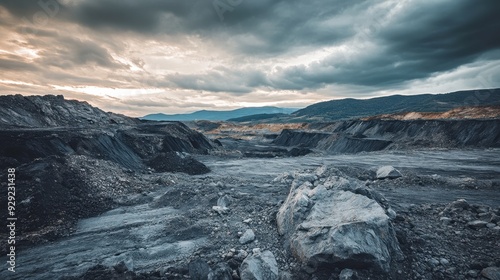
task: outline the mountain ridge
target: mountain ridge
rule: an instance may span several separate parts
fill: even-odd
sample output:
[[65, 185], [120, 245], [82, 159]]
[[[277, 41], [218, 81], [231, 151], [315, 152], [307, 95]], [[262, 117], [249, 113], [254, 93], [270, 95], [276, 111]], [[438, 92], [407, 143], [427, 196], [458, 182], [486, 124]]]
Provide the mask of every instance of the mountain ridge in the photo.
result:
[[351, 98], [338, 100], [331, 100], [310, 105], [291, 114], [291, 118], [334, 120], [349, 119], [385, 114], [408, 112], [443, 112], [460, 107], [488, 105], [500, 105], [500, 93], [499, 89], [482, 89], [480, 90], [470, 90], [439, 94], [399, 95], [394, 95], [382, 97], [377, 97], [369, 99], [355, 99]]
[[261, 107], [248, 107], [240, 108], [233, 110], [225, 110], [221, 111], [211, 110], [202, 110], [191, 113], [185, 114], [167, 114], [161, 113], [149, 114], [139, 119], [149, 120], [164, 121], [182, 121], [205, 120], [224, 121], [230, 119], [243, 117], [252, 115], [265, 114], [278, 114], [276, 113], [289, 114], [298, 110], [295, 108], [283, 108], [272, 106], [265, 106]]

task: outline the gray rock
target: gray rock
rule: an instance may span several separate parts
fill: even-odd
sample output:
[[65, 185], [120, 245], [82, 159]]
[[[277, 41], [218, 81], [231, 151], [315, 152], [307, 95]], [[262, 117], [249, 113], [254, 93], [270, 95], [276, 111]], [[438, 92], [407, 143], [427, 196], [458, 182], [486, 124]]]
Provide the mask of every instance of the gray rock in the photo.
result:
[[225, 208], [229, 207], [231, 203], [231, 198], [227, 195], [223, 195], [225, 196], [220, 197], [217, 202], [217, 206], [219, 206], [223, 208]]
[[439, 265], [440, 263], [437, 259], [433, 258], [432, 258], [428, 261], [429, 263], [433, 268]]
[[478, 216], [481, 220], [488, 221], [490, 220], [493, 214], [494, 213], [487, 212], [489, 213], [479, 213]]
[[[329, 185], [327, 189], [324, 185], [320, 185], [315, 188], [311, 189], [311, 185], [306, 184], [296, 187], [292, 187], [286, 202], [282, 205], [277, 215], [278, 230], [280, 234], [285, 236], [286, 241], [294, 255], [304, 263], [314, 267], [319, 264], [338, 263], [351, 263], [355, 266], [367, 267], [372, 265], [388, 272], [392, 257], [399, 259], [402, 255], [390, 220], [385, 211], [376, 201], [365, 196], [348, 191], [340, 190], [344, 184], [341, 180], [336, 180], [340, 185]], [[332, 182], [328, 179], [324, 182]]]
[[498, 267], [489, 267], [482, 270], [480, 275], [482, 275], [480, 276], [489, 280], [500, 280], [500, 268]]
[[467, 273], [468, 276], [475, 278], [478, 276], [479, 271], [475, 270], [469, 270]]
[[279, 280], [279, 271], [277, 263], [275, 258], [272, 252], [268, 251], [264, 251], [264, 252], [248, 256], [242, 263], [240, 267], [240, 275], [242, 280]]
[[215, 269], [211, 271], [208, 275], [208, 280], [231, 280], [233, 279], [232, 275], [232, 271], [230, 267], [226, 264], [224, 263], [220, 263], [222, 264], [218, 264]]
[[390, 209], [387, 209], [387, 214], [389, 217], [389, 218], [393, 220], [396, 219], [397, 215], [397, 214], [392, 208], [388, 208]]
[[500, 222], [500, 216], [496, 215], [497, 214], [492, 214], [491, 219], [490, 217], [490, 222], [492, 223], [496, 223]]
[[243, 261], [248, 255], [248, 253], [244, 250], [239, 250], [237, 254], [236, 253], [235, 258], [241, 261]]
[[357, 280], [358, 278], [357, 272], [353, 270], [349, 269], [343, 269], [340, 274], [339, 276], [339, 280]]
[[480, 215], [483, 214], [489, 214], [490, 208], [485, 206], [482, 206], [478, 208], [477, 211]]
[[216, 212], [220, 215], [223, 215], [228, 213], [229, 212], [229, 208], [225, 207], [218, 206], [214, 206], [213, 205], [212, 210]]
[[402, 177], [402, 175], [398, 170], [391, 166], [383, 166], [378, 169], [376, 175], [377, 179], [395, 179], [401, 177]]
[[468, 223], [467, 224], [468, 227], [474, 229], [478, 229], [486, 227], [488, 223], [484, 221], [478, 220], [474, 220], [476, 221], [472, 221]]
[[208, 280], [208, 276], [211, 272], [211, 270], [208, 264], [204, 261], [200, 259], [195, 259], [197, 260], [192, 261], [188, 266], [190, 278], [193, 280]]
[[441, 265], [446, 266], [450, 263], [449, 262], [447, 259], [443, 258], [442, 257], [439, 261]]
[[240, 244], [246, 244], [251, 242], [255, 240], [255, 235], [253, 231], [254, 230], [249, 229], [244, 232], [244, 233], [239, 239]]
[[446, 206], [445, 210], [454, 209], [461, 209], [459, 210], [467, 209], [470, 207], [469, 203], [464, 199], [459, 199], [451, 203]]

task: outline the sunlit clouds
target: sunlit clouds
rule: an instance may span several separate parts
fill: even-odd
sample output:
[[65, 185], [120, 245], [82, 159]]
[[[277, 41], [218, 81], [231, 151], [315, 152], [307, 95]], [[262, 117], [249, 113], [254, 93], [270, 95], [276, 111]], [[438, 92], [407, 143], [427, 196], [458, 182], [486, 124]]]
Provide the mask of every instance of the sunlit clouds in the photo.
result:
[[104, 109], [135, 116], [158, 112], [177, 113], [208, 109], [222, 110], [250, 106], [302, 107], [320, 101], [346, 97], [363, 98], [394, 94], [444, 93], [458, 90], [500, 87], [500, 37], [494, 35], [500, 30], [500, 4], [494, 0], [486, 0], [479, 3], [465, 0], [415, 1], [336, 1], [316, 0], [307, 2], [299, 1], [244, 0], [223, 13], [222, 21], [212, 2], [204, 0], [181, 1], [167, 0], [121, 1], [115, 0], [37, 0], [0, 1], [0, 94], [62, 94], [69, 98], [87, 101]]

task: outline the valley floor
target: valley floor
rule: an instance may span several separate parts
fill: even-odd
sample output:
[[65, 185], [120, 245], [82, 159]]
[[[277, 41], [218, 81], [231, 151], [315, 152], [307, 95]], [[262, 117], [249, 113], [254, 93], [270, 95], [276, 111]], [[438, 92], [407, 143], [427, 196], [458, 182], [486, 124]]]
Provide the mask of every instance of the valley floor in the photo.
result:
[[[211, 168], [212, 172], [204, 175], [191, 176], [179, 173], [136, 173], [146, 182], [159, 185], [154, 191], [144, 192], [140, 198], [131, 197], [132, 205], [124, 205], [96, 217], [81, 220], [73, 234], [61, 239], [21, 250], [17, 253], [16, 274], [1, 268], [0, 279], [80, 279], [85, 272], [96, 265], [113, 266], [123, 261], [128, 269], [138, 275], [133, 279], [189, 279], [188, 263], [196, 259], [201, 259], [213, 267], [216, 263], [225, 262], [235, 271], [243, 256], [256, 248], [272, 251], [276, 257], [280, 270], [289, 274], [294, 279], [337, 279], [340, 270], [308, 272], [293, 258], [283, 252], [282, 241], [276, 230], [276, 212], [288, 193], [290, 186], [274, 179], [284, 173], [307, 170], [311, 172], [322, 165], [329, 165], [338, 168], [348, 176], [357, 178], [384, 195], [398, 214], [395, 225], [405, 258], [389, 275], [381, 276], [372, 271], [360, 271], [362, 279], [476, 279], [481, 269], [490, 266], [500, 266], [500, 230], [491, 228], [471, 229], [466, 223], [474, 219], [481, 207], [497, 211], [500, 207], [500, 149], [481, 150], [436, 150], [377, 152], [346, 155], [328, 155], [312, 154], [302, 157], [270, 158], [235, 158], [212, 156], [198, 156], [199, 160]], [[451, 224], [442, 224], [444, 206], [458, 199], [466, 199], [474, 211], [450, 214]], [[404, 177], [389, 181], [374, 181], [374, 171], [382, 165], [392, 165], [401, 171]], [[245, 245], [239, 244], [239, 233], [252, 228], [257, 240]], [[218, 213], [212, 209], [221, 197], [226, 197], [229, 204], [227, 213]], [[1, 257], [0, 262], [5, 265], [7, 257]]]

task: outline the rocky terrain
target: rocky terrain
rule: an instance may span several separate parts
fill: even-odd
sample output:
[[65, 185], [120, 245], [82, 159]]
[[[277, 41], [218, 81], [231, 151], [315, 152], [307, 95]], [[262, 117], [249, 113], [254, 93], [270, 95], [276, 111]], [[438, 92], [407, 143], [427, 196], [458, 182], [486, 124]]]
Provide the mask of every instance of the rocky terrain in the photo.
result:
[[354, 120], [325, 123], [310, 123], [306, 129], [296, 130], [284, 130], [273, 142], [274, 144], [288, 147], [299, 146], [314, 148], [332, 153], [352, 153], [385, 150], [402, 150], [428, 148], [487, 148], [500, 147], [500, 119], [482, 120], [475, 120], [471, 119], [463, 120], [375, 120]]
[[[343, 279], [468, 279], [495, 280], [500, 276], [500, 176], [500, 151], [498, 145], [498, 121], [406, 121], [357, 120], [329, 123], [293, 124], [289, 126], [264, 125], [238, 131], [238, 126], [227, 126], [223, 123], [199, 122], [188, 126], [218, 133], [208, 135], [210, 139], [180, 123], [149, 123], [123, 117], [123, 122], [111, 122], [103, 115], [101, 125], [83, 121], [78, 111], [69, 115], [86, 124], [75, 128], [65, 127], [58, 111], [30, 109], [32, 120], [25, 120], [23, 127], [4, 125], [1, 140], [2, 169], [16, 167], [19, 228], [16, 273], [1, 269], [0, 279]], [[70, 104], [53, 97], [36, 97], [42, 99], [33, 104], [55, 104], [69, 110]], [[80, 110], [99, 110], [82, 103], [67, 102]], [[375, 147], [378, 143], [391, 142], [379, 150], [371, 148], [359, 154], [359, 147]], [[342, 138], [351, 140], [328, 150]], [[6, 174], [2, 172], [2, 188], [7, 183]], [[371, 141], [361, 145], [351, 139]], [[2, 195], [2, 205], [6, 205], [6, 198]], [[7, 231], [0, 238], [6, 240]]]
[[140, 121], [125, 116], [112, 113], [107, 113], [97, 108], [91, 106], [87, 103], [74, 100], [65, 100], [63, 96], [55, 96], [51, 95], [26, 97], [21, 95], [10, 95], [8, 96], [0, 96], [0, 127], [3, 128], [46, 127], [82, 127], [95, 126], [114, 124], [126, 124], [131, 125], [136, 124]]
[[[379, 120], [379, 116], [386, 117], [390, 119], [401, 119], [404, 115], [410, 119], [417, 119], [419, 114], [423, 113], [424, 117], [433, 119], [443, 113], [445, 118], [488, 118], [498, 116], [498, 111], [497, 107], [500, 105], [500, 96], [498, 87], [492, 89], [472, 90], [438, 94], [423, 94], [406, 96], [402, 95], [396, 95], [379, 97], [367, 99], [355, 99], [351, 98], [339, 99], [316, 103], [286, 115], [279, 114], [275, 115], [269, 114], [252, 115], [230, 120], [236, 122], [263, 123], [275, 123], [328, 122], [344, 120], [365, 118], [370, 119], [374, 116]], [[490, 109], [484, 110], [478, 109], [462, 109], [472, 107], [490, 107]]]
[[[408, 154], [368, 154], [329, 156], [308, 156], [300, 158], [254, 159], [223, 158], [205, 155], [199, 158], [213, 170], [209, 175], [186, 175], [182, 173], [147, 173], [140, 176], [141, 181], [124, 182], [120, 184], [141, 189], [135, 194], [122, 193], [121, 205], [115, 205], [112, 210], [96, 217], [80, 220], [73, 233], [62, 239], [25, 249], [19, 253], [19, 279], [113, 279], [204, 279], [210, 274], [225, 273], [225, 277], [207, 279], [231, 279], [241, 277], [245, 268], [244, 261], [251, 262], [254, 255], [261, 270], [278, 271], [280, 279], [339, 279], [340, 275], [349, 274], [348, 268], [361, 279], [413, 279], [476, 279], [484, 269], [499, 265], [498, 241], [500, 236], [497, 219], [499, 208], [498, 195], [499, 150], [457, 152], [438, 151]], [[365, 230], [356, 231], [361, 221], [377, 231], [379, 223], [383, 221], [392, 227], [392, 246], [398, 246], [393, 253], [374, 259], [365, 254], [327, 257], [321, 250], [317, 258], [310, 254], [298, 254], [289, 238], [297, 234], [311, 235], [309, 244], [301, 244], [299, 248], [320, 249], [325, 247], [314, 247], [315, 242], [328, 242], [328, 235], [352, 238], [347, 244], [363, 244]], [[285, 223], [278, 213], [295, 212], [293, 205], [298, 190], [304, 193], [310, 202], [303, 205], [311, 212], [299, 220], [299, 226], [283, 231]], [[377, 169], [381, 162], [398, 166], [402, 176], [394, 179], [377, 180]], [[344, 222], [336, 223], [337, 218], [326, 221], [317, 216], [336, 209], [321, 205], [330, 199], [336, 200]], [[276, 264], [261, 267], [262, 263], [272, 264], [273, 260], [263, 261], [270, 254], [265, 251], [273, 253]], [[321, 230], [305, 229], [313, 221], [320, 226]], [[376, 242], [365, 248], [376, 250], [381, 243]], [[349, 207], [342, 206], [341, 201], [349, 202]], [[106, 190], [108, 184], [99, 184]], [[100, 170], [98, 164], [92, 172]]]
[[[213, 143], [202, 135], [177, 122], [155, 123], [144, 123], [134, 119], [104, 112], [85, 103], [65, 100], [61, 97], [49, 96], [24, 97], [20, 96], [1, 96], [0, 103], [7, 105], [2, 108], [2, 132], [0, 136], [0, 167], [4, 170], [15, 167], [19, 174], [17, 178], [19, 185], [16, 200], [23, 205], [18, 212], [19, 218], [30, 222], [22, 224], [18, 227], [19, 245], [43, 242], [67, 235], [71, 232], [79, 219], [96, 215], [122, 204], [123, 195], [136, 195], [154, 187], [150, 184], [142, 182], [141, 177], [134, 174], [157, 171], [184, 172], [190, 174], [206, 174], [210, 169], [193, 158], [190, 154], [206, 154], [213, 147]], [[1, 196], [1, 202], [7, 206], [7, 196]], [[2, 211], [0, 217], [7, 218], [7, 212]], [[78, 124], [73, 127], [67, 127], [71, 123]], [[2, 253], [7, 248], [2, 246]]]
[[496, 119], [500, 118], [500, 106], [474, 106], [470, 107], [461, 107], [450, 110], [442, 113], [438, 112], [408, 112], [393, 114], [386, 114], [362, 118], [362, 120], [373, 120], [377, 119], [390, 120], [412, 120], [423, 119], [427, 120], [432, 119]]
[[486, 89], [482, 90], [475, 90], [463, 91], [441, 94], [423, 94], [407, 96], [399, 95], [388, 96], [362, 100], [347, 98], [349, 99], [334, 100], [317, 103], [292, 113], [289, 120], [327, 121], [333, 121], [374, 116], [382, 114], [391, 114], [407, 112], [445, 112], [456, 108], [478, 106], [496, 106], [500, 105], [500, 98], [499, 89]]

